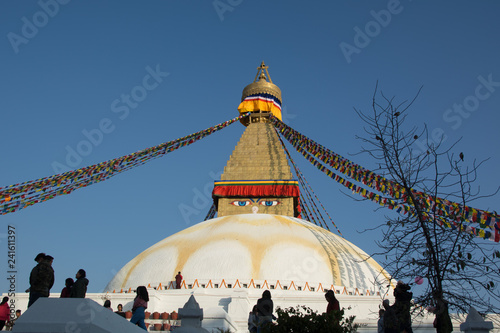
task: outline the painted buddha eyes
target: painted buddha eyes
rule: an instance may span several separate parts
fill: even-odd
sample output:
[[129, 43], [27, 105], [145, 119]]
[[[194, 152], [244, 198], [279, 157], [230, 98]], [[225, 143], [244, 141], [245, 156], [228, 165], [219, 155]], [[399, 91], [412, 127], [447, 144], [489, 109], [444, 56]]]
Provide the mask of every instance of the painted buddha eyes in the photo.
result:
[[265, 206], [269, 207], [271, 206], [275, 206], [279, 204], [279, 201], [275, 200], [266, 200], [259, 202], [259, 204]]
[[235, 206], [241, 206], [239, 207], [247, 206], [251, 204], [250, 200], [236, 200], [230, 203], [231, 204]]
[[[252, 200], [236, 200], [229, 203], [235, 206], [242, 207], [250, 205], [255, 202]], [[280, 204], [280, 202], [276, 200], [263, 200], [261, 201], [259, 200], [255, 203], [268, 207], [276, 206], [276, 205]]]

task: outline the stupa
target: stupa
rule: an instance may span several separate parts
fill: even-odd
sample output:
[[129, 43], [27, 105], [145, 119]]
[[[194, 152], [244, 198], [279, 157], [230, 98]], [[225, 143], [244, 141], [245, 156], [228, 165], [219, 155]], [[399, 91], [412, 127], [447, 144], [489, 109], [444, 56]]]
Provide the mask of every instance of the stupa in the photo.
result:
[[[130, 316], [137, 286], [147, 286], [150, 298], [146, 323], [155, 331], [168, 331], [181, 324], [175, 311], [184, 307], [188, 299], [196, 300], [197, 326], [203, 313], [201, 327], [209, 331], [246, 332], [249, 312], [265, 290], [270, 290], [276, 307], [284, 308], [304, 305], [323, 313], [327, 306], [324, 296], [325, 290], [333, 290], [346, 314], [356, 316], [355, 322], [361, 325], [357, 331], [368, 332], [377, 331], [378, 312], [383, 298], [393, 299], [394, 283], [388, 273], [374, 260], [354, 244], [322, 227], [301, 218], [300, 189], [292, 174], [288, 159], [275, 128], [271, 122], [281, 118], [281, 91], [271, 80], [267, 67], [263, 62], [258, 68], [254, 81], [244, 88], [239, 109], [242, 124], [246, 127], [225, 168], [220, 180], [214, 182], [213, 197], [217, 218], [212, 218], [176, 233], [151, 246], [131, 260], [114, 276], [103, 293], [87, 293], [86, 297], [101, 304], [110, 299], [113, 307], [121, 303]], [[165, 153], [179, 147], [183, 141], [176, 140], [175, 147], [160, 145], [111, 161], [101, 179], [121, 171], [120, 166], [132, 167], [144, 158], [159, 155], [159, 148]], [[5, 192], [10, 203], [10, 193], [17, 197], [18, 205], [5, 207], [8, 212], [70, 192], [63, 188], [40, 197], [24, 199], [19, 193], [30, 191], [33, 183], [28, 182]], [[413, 331], [432, 332], [432, 316], [413, 318]], [[97, 165], [74, 171], [87, 173], [87, 181], [70, 188], [75, 189], [92, 183], [95, 176], [91, 171], [100, 171]], [[16, 308], [26, 311], [28, 300], [28, 293], [16, 293]], [[36, 186], [57, 187], [50, 182], [57, 181], [66, 184], [68, 175], [62, 178], [45, 179]], [[174, 278], [180, 271], [185, 278], [178, 284]]]
[[[334, 289], [342, 307], [352, 308], [346, 312], [357, 316], [357, 322], [365, 324], [367, 329], [375, 327], [381, 298], [388, 293], [387, 286], [391, 284], [390, 276], [381, 266], [355, 245], [323, 228], [300, 218], [299, 187], [291, 172], [289, 164], [277, 134], [269, 119], [271, 114], [281, 120], [281, 90], [271, 81], [267, 66], [262, 63], [253, 82], [244, 88], [239, 113], [251, 112], [242, 122], [246, 128], [228, 161], [220, 180], [214, 183], [213, 197], [218, 216], [181, 231], [153, 245], [127, 263], [108, 284], [105, 291], [113, 298], [127, 297], [127, 292], [141, 285], [150, 287], [150, 311], [162, 311], [166, 308], [175, 309], [182, 306], [190, 295], [195, 295], [205, 314], [203, 328], [221, 327], [236, 332], [246, 332], [248, 314], [264, 290], [270, 290], [276, 306], [283, 307], [305, 305], [322, 312], [326, 309], [324, 290]], [[174, 276], [180, 271], [185, 278], [177, 290]]]

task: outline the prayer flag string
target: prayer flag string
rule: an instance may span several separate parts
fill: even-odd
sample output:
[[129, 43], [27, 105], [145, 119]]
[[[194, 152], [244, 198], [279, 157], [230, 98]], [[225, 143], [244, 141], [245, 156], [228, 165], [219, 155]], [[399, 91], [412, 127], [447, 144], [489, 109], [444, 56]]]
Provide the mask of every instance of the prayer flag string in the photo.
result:
[[[309, 201], [311, 203], [311, 207], [314, 206], [319, 215], [323, 221], [325, 225], [326, 229], [330, 230], [327, 223], [323, 217], [322, 214], [316, 205], [316, 202], [318, 202], [322, 209], [326, 214], [337, 231], [342, 237], [343, 235], [319, 199], [294, 161], [277, 130], [275, 129], [278, 135], [281, 144], [285, 152], [293, 167], [298, 179], [301, 184], [302, 190], [306, 193], [306, 197]], [[301, 203], [307, 204], [303, 199]], [[311, 193], [314, 195], [315, 199], [313, 199]]]
[[120, 173], [144, 164], [152, 160], [163, 156], [173, 151], [191, 144], [207, 136], [220, 130], [249, 115], [248, 112], [232, 119], [203, 130], [172, 141], [167, 142], [141, 150], [137, 152], [93, 165], [51, 176], [3, 187], [0, 187], [0, 215], [3, 215], [15, 212], [32, 205], [52, 199], [57, 196], [68, 194], [77, 189], [84, 187], [106, 180]]
[[[313, 165], [339, 183], [365, 198], [391, 209], [395, 209], [399, 212], [415, 214], [412, 209], [411, 198], [407, 194], [404, 187], [350, 161], [335, 153], [289, 127], [278, 119], [271, 115], [271, 121], [282, 136]], [[423, 208], [426, 218], [433, 218], [441, 225], [449, 228], [467, 231], [479, 237], [500, 241], [500, 218], [497, 214], [463, 205], [444, 199], [431, 196], [421, 192], [410, 189], [413, 196]], [[328, 169], [325, 165], [331, 166], [336, 171], [383, 194], [379, 195], [351, 182]], [[464, 222], [471, 223], [478, 223], [478, 227], [463, 224]]]

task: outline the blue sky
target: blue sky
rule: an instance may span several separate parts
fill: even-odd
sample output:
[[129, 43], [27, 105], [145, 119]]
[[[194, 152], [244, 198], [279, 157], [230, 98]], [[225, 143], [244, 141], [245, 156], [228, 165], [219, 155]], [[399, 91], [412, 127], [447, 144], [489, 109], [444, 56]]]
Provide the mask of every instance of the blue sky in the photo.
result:
[[[37, 1], [1, 1], [0, 6], [0, 80], [3, 94], [0, 99], [2, 147], [0, 169], [0, 187], [55, 174], [59, 167], [78, 168], [114, 158], [193, 133], [236, 116], [242, 89], [254, 79], [256, 68], [264, 59], [274, 82], [282, 89], [285, 122], [318, 142], [368, 168], [376, 166], [366, 155], [352, 156], [362, 148], [355, 136], [363, 133], [363, 124], [352, 109], [369, 110], [376, 81], [384, 93], [401, 101], [412, 98], [422, 85], [422, 92], [412, 108], [409, 125], [426, 126], [447, 136], [446, 144], [461, 138], [455, 153], [464, 152], [466, 162], [491, 158], [480, 171], [477, 183], [484, 195], [493, 192], [500, 183], [498, 168], [500, 162], [498, 133], [500, 96], [498, 1], [318, 1], [314, 2], [242, 0], [198, 1]], [[55, 257], [56, 282], [52, 292], [59, 293], [66, 277], [72, 277], [80, 267], [87, 270], [90, 292], [99, 292], [124, 264], [148, 247], [170, 235], [203, 220], [211, 204], [204, 192], [220, 174], [245, 128], [238, 123], [187, 147], [101, 183], [0, 218], [0, 272], [7, 277], [7, 226], [16, 228], [16, 290], [26, 290], [34, 256], [43, 251]], [[369, 202], [356, 202], [346, 196], [339, 185], [303, 161], [299, 166], [346, 238], [369, 253], [375, 252], [379, 232], [358, 233], [383, 222], [385, 213]], [[475, 202], [477, 208], [498, 210], [498, 195]], [[86, 148], [86, 153], [68, 158], [69, 151]], [[82, 142], [99, 129], [90, 147]], [[8, 289], [6, 278], [0, 278], [0, 292]], [[139, 100], [125, 101], [134, 92]], [[192, 215], [180, 213], [188, 207]]]

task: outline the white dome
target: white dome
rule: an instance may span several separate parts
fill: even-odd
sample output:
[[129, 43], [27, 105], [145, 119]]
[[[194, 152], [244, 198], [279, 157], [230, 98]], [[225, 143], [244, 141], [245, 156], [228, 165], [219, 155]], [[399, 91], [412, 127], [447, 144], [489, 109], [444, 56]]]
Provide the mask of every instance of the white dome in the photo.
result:
[[134, 258], [121, 269], [106, 287], [107, 291], [135, 288], [140, 285], [155, 287], [161, 283], [164, 288], [173, 281], [177, 271], [181, 271], [186, 283], [232, 283], [250, 284], [258, 281], [289, 286], [292, 282], [296, 286], [316, 286], [320, 284], [325, 288], [337, 286], [367, 290], [378, 290], [378, 283], [388, 284], [390, 277], [377, 262], [372, 259], [363, 251], [348, 241], [328, 231], [309, 222], [292, 217], [264, 214], [243, 214], [222, 217], [203, 222], [179, 232], [155, 244]]

